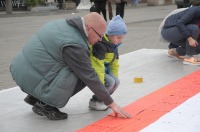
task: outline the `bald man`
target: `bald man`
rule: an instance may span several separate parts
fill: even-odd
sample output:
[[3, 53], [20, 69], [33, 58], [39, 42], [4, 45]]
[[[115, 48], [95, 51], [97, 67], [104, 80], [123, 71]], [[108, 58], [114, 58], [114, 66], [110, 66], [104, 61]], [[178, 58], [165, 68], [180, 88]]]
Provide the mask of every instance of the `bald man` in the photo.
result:
[[61, 108], [65, 106], [70, 98], [87, 86], [88, 86], [93, 93], [114, 111], [115, 115], [126, 118], [131, 118], [131, 115], [124, 111], [115, 103], [107, 90], [101, 82], [91, 65], [89, 55], [89, 44], [95, 44], [97, 41], [101, 41], [106, 29], [106, 23], [103, 17], [97, 13], [92, 12], [82, 17], [73, 18], [68, 20], [58, 20], [50, 22], [42, 26], [32, 37], [23, 48], [14, 58], [11, 64], [10, 69], [13, 79], [21, 89], [24, 92], [28, 94], [24, 101], [33, 106], [32, 108], [33, 112], [41, 116], [45, 116], [51, 120], [58, 120], [67, 119], [68, 114], [61, 111], [57, 108]]

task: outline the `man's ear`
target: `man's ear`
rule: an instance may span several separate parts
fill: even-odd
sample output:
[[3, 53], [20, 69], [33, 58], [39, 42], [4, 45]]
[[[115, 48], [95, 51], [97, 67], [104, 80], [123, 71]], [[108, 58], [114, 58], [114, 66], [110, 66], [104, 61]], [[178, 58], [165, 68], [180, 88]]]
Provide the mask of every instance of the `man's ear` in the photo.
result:
[[87, 31], [91, 30], [90, 29], [90, 26], [88, 25], [85, 26]]
[[92, 26], [88, 25], [86, 25], [86, 31], [89, 33], [92, 28]]

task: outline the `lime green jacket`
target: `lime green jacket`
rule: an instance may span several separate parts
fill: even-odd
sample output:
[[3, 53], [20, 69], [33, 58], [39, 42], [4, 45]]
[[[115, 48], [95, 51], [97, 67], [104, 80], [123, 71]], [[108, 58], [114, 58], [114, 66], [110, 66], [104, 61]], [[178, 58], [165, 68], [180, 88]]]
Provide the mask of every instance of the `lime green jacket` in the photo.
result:
[[119, 60], [118, 50], [116, 45], [110, 43], [110, 42], [106, 34], [104, 34], [104, 37], [103, 37], [101, 42], [98, 42], [94, 45], [90, 46], [90, 58], [92, 66], [95, 70], [96, 72], [103, 84], [105, 84], [105, 79], [104, 81], [105, 75], [106, 72], [108, 74], [111, 73], [115, 76], [118, 77], [119, 64], [118, 60]]

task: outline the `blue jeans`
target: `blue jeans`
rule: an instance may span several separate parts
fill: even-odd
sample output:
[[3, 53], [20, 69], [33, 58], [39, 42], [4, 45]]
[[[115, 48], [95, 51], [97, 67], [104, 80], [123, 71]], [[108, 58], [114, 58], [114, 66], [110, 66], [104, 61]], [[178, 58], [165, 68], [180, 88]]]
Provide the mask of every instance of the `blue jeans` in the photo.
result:
[[[116, 90], [120, 83], [120, 80], [111, 73], [107, 74], [105, 74], [105, 80], [104, 78], [105, 82], [105, 86], [109, 92], [110, 94], [110, 95]], [[99, 101], [102, 101], [100, 100], [99, 100], [97, 96], [95, 95], [93, 95], [93, 99]]]
[[110, 95], [116, 90], [120, 83], [120, 80], [112, 74], [111, 73], [109, 74], [105, 74], [105, 86], [108, 90], [110, 94]]

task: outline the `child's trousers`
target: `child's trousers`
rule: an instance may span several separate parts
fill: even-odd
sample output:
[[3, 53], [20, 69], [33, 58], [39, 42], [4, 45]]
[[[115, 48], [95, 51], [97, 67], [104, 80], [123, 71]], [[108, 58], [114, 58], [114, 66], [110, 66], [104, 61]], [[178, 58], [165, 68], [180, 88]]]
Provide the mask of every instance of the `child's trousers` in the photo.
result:
[[[110, 94], [110, 95], [116, 90], [120, 83], [120, 80], [112, 74], [111, 73], [109, 74], [105, 74], [105, 86], [108, 90]], [[95, 95], [93, 95], [93, 99], [99, 101], [102, 101], [100, 100], [99, 100], [97, 96]]]

